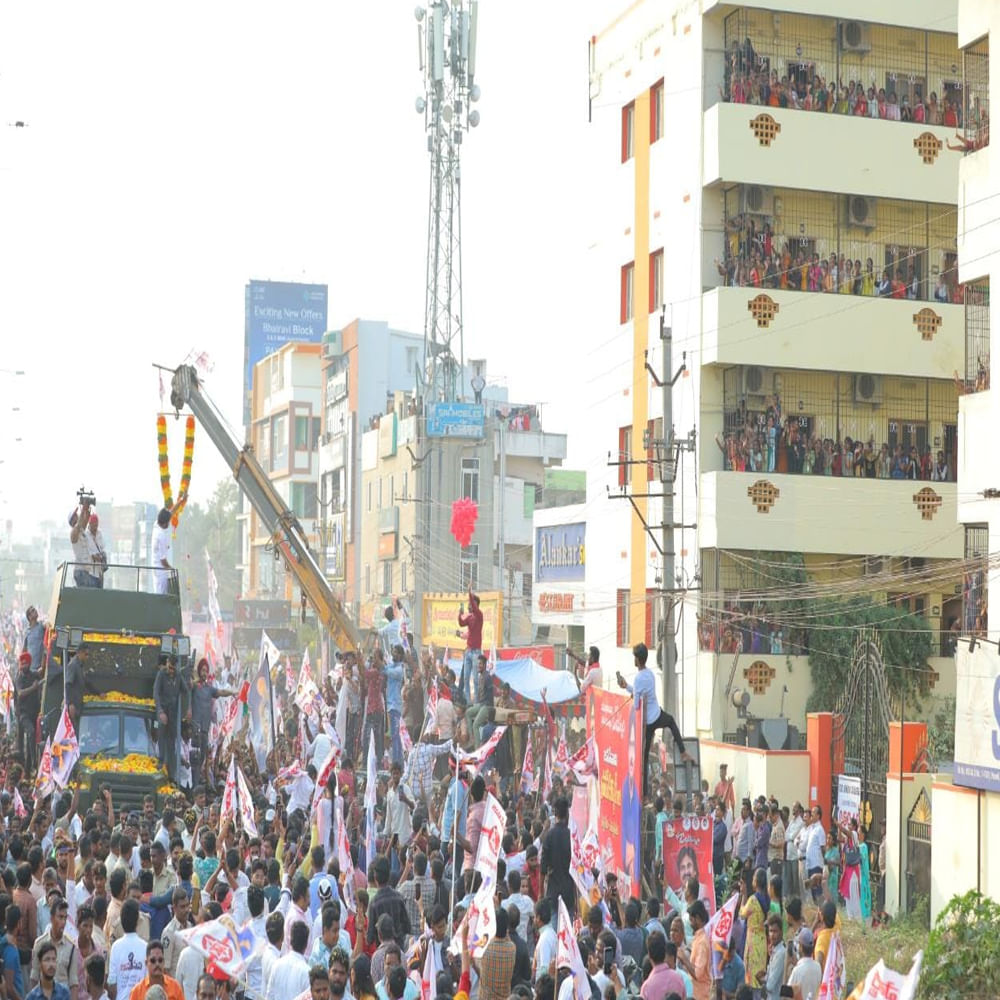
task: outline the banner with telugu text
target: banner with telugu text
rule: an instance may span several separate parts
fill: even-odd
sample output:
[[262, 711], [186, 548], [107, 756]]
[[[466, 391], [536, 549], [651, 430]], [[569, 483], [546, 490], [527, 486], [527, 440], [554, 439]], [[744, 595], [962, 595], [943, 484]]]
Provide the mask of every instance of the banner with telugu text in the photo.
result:
[[663, 845], [663, 881], [683, 899], [686, 880], [693, 878], [698, 881], [698, 896], [705, 904], [710, 916], [714, 913], [716, 905], [712, 856], [714, 823], [711, 817], [700, 817], [693, 815], [683, 815], [680, 819], [669, 818], [663, 825], [662, 835]]
[[[588, 691], [588, 731], [596, 746], [600, 800], [597, 833], [605, 872], [613, 872], [626, 877], [628, 887], [639, 887], [641, 868], [640, 836], [642, 767], [642, 728], [630, 697], [592, 687]], [[622, 898], [627, 898], [626, 885], [621, 885]]]
[[[458, 637], [457, 632], [466, 632], [458, 624], [459, 609], [463, 606], [468, 610], [468, 593], [434, 593], [423, 594], [423, 619], [420, 639], [424, 645], [433, 645], [439, 648], [465, 650], [465, 640]], [[480, 609], [483, 614], [483, 649], [488, 651], [497, 645], [498, 625], [502, 620], [502, 596], [500, 592], [477, 592], [480, 599]]]

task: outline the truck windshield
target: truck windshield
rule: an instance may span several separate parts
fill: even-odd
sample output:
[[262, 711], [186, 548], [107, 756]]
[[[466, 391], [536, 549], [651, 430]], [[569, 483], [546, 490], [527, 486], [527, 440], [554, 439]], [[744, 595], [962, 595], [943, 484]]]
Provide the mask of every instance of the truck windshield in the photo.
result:
[[116, 713], [100, 713], [96, 714], [84, 713], [80, 719], [79, 745], [82, 755], [110, 754], [118, 756], [120, 748], [120, 716]]
[[135, 753], [152, 756], [156, 756], [157, 748], [152, 736], [152, 718], [129, 715], [124, 715], [124, 747], [122, 752], [126, 755]]

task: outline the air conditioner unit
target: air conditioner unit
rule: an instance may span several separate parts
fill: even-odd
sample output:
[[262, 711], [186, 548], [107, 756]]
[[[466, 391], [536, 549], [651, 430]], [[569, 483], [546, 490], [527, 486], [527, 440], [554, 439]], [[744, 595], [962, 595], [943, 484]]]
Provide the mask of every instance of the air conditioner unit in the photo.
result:
[[771, 369], [758, 366], [747, 366], [742, 369], [740, 389], [742, 398], [758, 398], [762, 400], [767, 396], [774, 393], [774, 375]]
[[757, 185], [747, 185], [742, 188], [741, 211], [746, 214], [773, 216], [774, 202], [773, 193], [770, 188]]
[[849, 226], [868, 230], [876, 228], [876, 199], [860, 196], [848, 196], [846, 200], [846, 212]]
[[843, 52], [866, 53], [871, 50], [870, 33], [870, 26], [860, 21], [846, 21], [839, 24], [839, 31], [840, 47]]
[[881, 404], [883, 396], [883, 388], [881, 376], [866, 374], [857, 374], [854, 381], [855, 397], [855, 402], [877, 405]]

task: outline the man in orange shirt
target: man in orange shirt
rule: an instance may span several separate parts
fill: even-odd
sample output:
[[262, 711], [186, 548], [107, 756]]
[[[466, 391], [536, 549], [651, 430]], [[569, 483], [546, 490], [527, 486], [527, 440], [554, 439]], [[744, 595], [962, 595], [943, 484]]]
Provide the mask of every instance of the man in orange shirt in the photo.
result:
[[184, 1000], [183, 990], [179, 982], [165, 974], [165, 961], [163, 945], [157, 938], [148, 943], [146, 950], [146, 961], [147, 975], [134, 986], [128, 1000], [145, 1000], [146, 995], [152, 985], [158, 985], [165, 991], [168, 1000]]
[[693, 933], [690, 951], [690, 963], [693, 1000], [709, 1000], [712, 990], [711, 949], [706, 928], [708, 921], [707, 909], [701, 900], [695, 900], [688, 908], [688, 914]]
[[719, 772], [720, 778], [715, 787], [714, 794], [716, 798], [723, 802], [726, 812], [735, 812], [734, 779], [727, 776], [727, 764], [722, 762], [719, 766]]

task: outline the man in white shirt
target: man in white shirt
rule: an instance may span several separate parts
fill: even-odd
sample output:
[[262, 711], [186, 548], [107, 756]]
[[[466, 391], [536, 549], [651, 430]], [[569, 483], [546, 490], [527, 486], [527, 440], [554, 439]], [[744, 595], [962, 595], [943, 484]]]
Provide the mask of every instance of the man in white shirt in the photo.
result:
[[397, 837], [397, 850], [406, 846], [412, 835], [412, 812], [415, 807], [411, 790], [401, 781], [402, 773], [402, 764], [397, 761], [391, 764], [390, 779], [385, 800], [385, 821], [382, 836], [391, 841], [393, 835]]
[[603, 688], [603, 674], [599, 659], [600, 655], [598, 647], [590, 645], [586, 662], [570, 653], [578, 664], [577, 671], [580, 694], [584, 696], [589, 687]]
[[99, 587], [101, 581], [93, 573], [92, 549], [87, 530], [91, 515], [90, 504], [83, 503], [78, 510], [74, 510], [69, 516], [70, 538], [73, 554], [73, 578], [77, 587]]
[[288, 815], [300, 809], [306, 816], [310, 815], [314, 790], [315, 769], [311, 763], [307, 768], [305, 773], [300, 774], [289, 782], [286, 787], [289, 793], [287, 808]]
[[152, 533], [152, 559], [154, 567], [155, 589], [156, 594], [166, 594], [168, 590], [171, 572], [173, 568], [171, 563], [172, 555], [171, 520], [178, 507], [182, 506], [186, 498], [186, 494], [182, 491], [178, 496], [175, 505], [171, 508], [165, 507], [160, 510], [157, 516], [157, 522]]
[[290, 950], [272, 964], [269, 977], [265, 984], [265, 995], [269, 997], [282, 998], [295, 998], [309, 987], [309, 967], [304, 955], [307, 949], [310, 936], [310, 926], [301, 920], [297, 920], [291, 925], [289, 937]]
[[807, 882], [811, 883], [813, 898], [817, 905], [822, 896], [822, 886], [823, 858], [826, 838], [826, 834], [822, 822], [822, 809], [818, 805], [813, 807], [806, 843], [805, 860], [806, 876]]
[[[252, 885], [242, 891], [246, 893], [249, 928], [258, 940], [266, 940], [266, 924], [268, 916], [265, 898], [261, 887]], [[262, 955], [258, 954], [247, 964], [244, 981], [246, 995], [254, 1000], [263, 997], [264, 980], [263, 975]]]
[[528, 941], [528, 931], [534, 908], [534, 904], [530, 897], [521, 892], [521, 876], [520, 871], [508, 871], [507, 880], [510, 894], [506, 900], [506, 904], [514, 904], [518, 909], [520, 916], [517, 926], [513, 928], [523, 940]]
[[144, 978], [146, 973], [146, 942], [136, 933], [139, 917], [139, 903], [133, 899], [126, 899], [121, 907], [120, 920], [124, 935], [114, 942], [110, 949], [107, 974], [108, 980], [108, 990], [111, 1000], [127, 1000], [134, 986]]
[[804, 827], [803, 810], [800, 802], [795, 802], [792, 807], [792, 814], [786, 832], [786, 860], [783, 887], [783, 894], [786, 898], [790, 898], [801, 895], [799, 867], [800, 850], [797, 839]]
[[550, 900], [544, 897], [535, 904], [534, 916], [537, 938], [533, 961], [533, 976], [536, 981], [541, 974], [550, 972], [550, 967], [557, 957], [558, 951], [558, 941], [556, 933], [551, 923], [552, 917], [552, 905]]
[[[818, 962], [813, 958], [814, 946], [814, 937], [812, 931], [808, 928], [804, 928], [799, 932], [798, 939], [799, 951], [801, 956], [790, 973], [787, 985], [792, 987], [794, 1000], [807, 1000], [818, 997], [822, 976], [822, 971]], [[822, 826], [817, 823], [813, 825]]]
[[681, 759], [689, 762], [694, 759], [686, 751], [684, 741], [674, 717], [660, 708], [655, 687], [655, 679], [651, 671], [647, 668], [648, 650], [645, 644], [640, 642], [633, 647], [633, 654], [636, 671], [632, 685], [626, 682], [620, 672], [616, 674], [619, 687], [626, 689], [633, 697], [635, 710], [644, 712], [641, 718], [644, 722], [643, 775], [643, 796], [649, 787], [649, 753], [655, 732], [660, 729], [668, 728], [673, 736], [677, 748], [681, 750]]
[[[261, 978], [262, 984], [266, 984], [269, 980], [274, 966], [280, 957], [284, 934], [284, 918], [280, 912], [271, 912], [265, 920], [265, 932], [267, 944], [261, 955]], [[259, 997], [252, 1000], [262, 1000]]]

